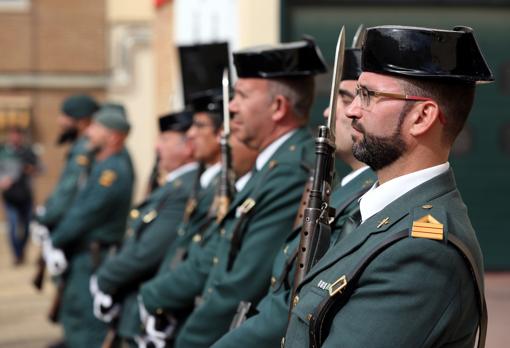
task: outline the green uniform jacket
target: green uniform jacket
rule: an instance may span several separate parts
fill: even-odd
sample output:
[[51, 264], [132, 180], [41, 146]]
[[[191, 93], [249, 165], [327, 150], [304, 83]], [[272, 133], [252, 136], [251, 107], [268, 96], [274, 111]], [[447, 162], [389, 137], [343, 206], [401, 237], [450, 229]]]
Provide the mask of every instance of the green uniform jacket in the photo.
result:
[[[156, 276], [141, 287], [140, 292], [145, 306], [150, 313], [155, 314], [161, 311], [171, 312], [174, 316], [177, 309], [188, 312], [193, 306], [195, 298], [201, 291], [212, 261], [212, 255], [205, 257], [207, 250], [205, 246], [213, 242], [214, 220], [215, 216], [210, 213], [216, 189], [217, 177], [207, 187], [199, 192], [197, 199], [197, 206], [187, 223], [183, 222], [177, 233], [177, 238], [168, 250]], [[183, 286], [173, 286], [178, 283]]]
[[80, 137], [73, 145], [68, 154], [65, 165], [58, 182], [52, 193], [45, 203], [45, 213], [36, 217], [38, 222], [52, 229], [59, 223], [68, 209], [69, 209], [77, 195], [79, 188], [83, 186], [88, 175], [91, 165], [91, 161], [89, 153], [86, 147], [87, 141], [85, 137]]
[[[322, 347], [473, 347], [479, 314], [475, 286], [469, 268], [460, 253], [451, 244], [431, 239], [408, 237], [390, 246], [377, 256], [365, 269], [346, 303], [335, 311], [330, 331], [321, 331], [326, 337]], [[378, 213], [368, 219], [327, 253], [309, 273], [301, 285], [296, 305], [293, 310], [285, 340], [285, 347], [309, 347], [309, 315], [314, 313], [321, 301], [329, 296], [328, 286], [353, 269], [368, 251], [384, 239], [405, 229], [411, 230], [413, 222], [429, 214], [442, 224], [445, 236], [454, 235], [466, 245], [475, 257], [479, 273], [483, 271], [482, 255], [465, 206], [456, 187], [452, 170], [424, 183], [400, 197]]]
[[117, 301], [122, 303], [117, 330], [119, 335], [123, 337], [133, 337], [137, 334], [140, 327], [138, 315], [138, 306], [136, 297], [139, 285], [144, 281], [151, 278], [157, 271], [168, 247], [174, 241], [177, 234], [177, 229], [182, 219], [187, 198], [190, 194], [197, 172], [196, 168], [187, 172], [154, 191], [138, 208], [131, 211], [131, 218], [124, 243], [120, 252], [105, 261], [97, 273], [98, 286], [101, 291], [110, 295]]
[[[309, 168], [313, 165], [309, 161], [313, 156], [313, 140], [307, 130], [299, 129], [283, 143], [261, 170], [257, 171], [242, 190], [235, 197], [223, 222], [223, 228], [213, 254], [213, 264], [202, 292], [202, 300], [181, 328], [176, 339], [175, 347], [208, 347], [226, 333], [240, 301], [248, 301], [256, 305], [265, 294], [270, 283], [271, 271], [275, 256], [292, 230], [301, 198], [309, 175]], [[239, 222], [240, 207], [250, 198], [255, 201], [242, 228], [244, 235], [240, 248], [230, 270], [226, 270], [231, 248], [234, 228]]]
[[[273, 275], [271, 279], [271, 286], [268, 292], [257, 307], [257, 314], [247, 319], [244, 323], [234, 330], [230, 331], [214, 344], [213, 348], [241, 347], [245, 348], [254, 347], [277, 347], [285, 333], [289, 313], [291, 292], [294, 280], [295, 266], [295, 258], [300, 239], [301, 226], [293, 231], [293, 233], [287, 240], [283, 248], [279, 251], [273, 266]], [[371, 169], [366, 169], [347, 184], [334, 190], [331, 200], [331, 206], [337, 209], [335, 217], [334, 228], [332, 232], [332, 244], [338, 239], [341, 234], [346, 234], [349, 227], [349, 220], [359, 213], [358, 197], [374, 183], [376, 179], [375, 173]]]
[[65, 277], [66, 284], [62, 299], [62, 304], [59, 315], [64, 328], [66, 344], [72, 348], [89, 347], [99, 347], [103, 341], [107, 329], [106, 325], [95, 318], [92, 311], [92, 299], [89, 289], [89, 280], [97, 265], [89, 250], [90, 242], [98, 242], [103, 245], [101, 257], [105, 255], [107, 246], [120, 243], [125, 232], [127, 216], [130, 208], [134, 176], [130, 162], [124, 150], [100, 162], [95, 163], [85, 186], [79, 193], [69, 210], [52, 234], [52, 241], [54, 246], [64, 250], [68, 259], [68, 267]]

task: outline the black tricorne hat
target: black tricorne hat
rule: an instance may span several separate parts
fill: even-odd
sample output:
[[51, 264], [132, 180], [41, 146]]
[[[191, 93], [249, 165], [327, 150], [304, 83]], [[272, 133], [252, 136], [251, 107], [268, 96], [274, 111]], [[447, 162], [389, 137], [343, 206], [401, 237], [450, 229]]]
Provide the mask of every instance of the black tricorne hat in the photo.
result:
[[361, 67], [361, 49], [357, 48], [347, 48], [344, 52], [344, 62], [341, 80], [357, 80], [362, 72]]
[[171, 131], [179, 132], [184, 133], [191, 127], [193, 120], [193, 113], [187, 110], [183, 110], [183, 111], [171, 113], [164, 115], [159, 118], [159, 128], [160, 132]]
[[233, 59], [237, 72], [238, 78], [270, 78], [311, 76], [326, 72], [327, 68], [321, 52], [313, 40], [307, 39], [300, 41], [286, 43], [275, 46], [258, 46], [238, 51], [233, 54]]
[[469, 83], [486, 82], [493, 81], [494, 77], [484, 58], [474, 37], [472, 29], [465, 27], [457, 27], [452, 30], [443, 30], [427, 28], [396, 26], [380, 26], [368, 28], [362, 50], [362, 70], [369, 72], [400, 75], [415, 78], [438, 79]]
[[198, 92], [191, 95], [191, 107], [194, 112], [208, 112], [223, 113], [223, 97], [221, 89], [210, 89], [204, 91]]

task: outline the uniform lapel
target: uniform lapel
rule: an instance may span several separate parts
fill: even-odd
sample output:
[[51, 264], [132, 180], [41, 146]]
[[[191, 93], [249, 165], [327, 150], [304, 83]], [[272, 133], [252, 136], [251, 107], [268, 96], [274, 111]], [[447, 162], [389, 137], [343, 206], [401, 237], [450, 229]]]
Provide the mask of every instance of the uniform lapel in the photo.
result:
[[233, 201], [230, 205], [227, 215], [234, 214], [237, 207], [243, 203], [253, 192], [258, 186], [260, 181], [263, 180], [265, 175], [272, 165], [271, 162], [275, 160], [277, 161], [287, 153], [292, 145], [296, 146], [306, 140], [309, 135], [306, 129], [300, 128], [288, 139], [284, 142], [262, 168], [254, 173], [241, 191], [237, 193]]
[[319, 273], [344, 257], [356, 251], [372, 235], [388, 232], [389, 233], [397, 233], [401, 229], [392, 229], [390, 228], [408, 216], [410, 212], [415, 206], [424, 204], [456, 189], [452, 171], [451, 170], [430, 180], [415, 188], [388, 205], [385, 209], [368, 219], [339, 243], [332, 247], [310, 272], [306, 276], [302, 284], [313, 278]]

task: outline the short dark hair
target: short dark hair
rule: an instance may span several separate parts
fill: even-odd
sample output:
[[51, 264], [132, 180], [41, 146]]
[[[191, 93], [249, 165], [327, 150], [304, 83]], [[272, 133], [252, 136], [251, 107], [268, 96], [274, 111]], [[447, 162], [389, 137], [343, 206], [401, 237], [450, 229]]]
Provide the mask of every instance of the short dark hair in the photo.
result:
[[217, 111], [206, 111], [205, 114], [209, 117], [212, 122], [214, 128], [214, 132], [218, 132], [221, 127], [222, 127], [223, 123], [223, 116], [221, 112]]
[[294, 113], [304, 124], [308, 121], [315, 94], [315, 80], [313, 76], [307, 76], [303, 77], [296, 77], [274, 78], [269, 79], [269, 90], [271, 97], [275, 97], [277, 95], [282, 95], [289, 100]]
[[440, 80], [408, 78], [403, 78], [402, 86], [406, 94], [411, 95], [430, 98], [436, 101], [446, 121], [444, 132], [444, 140], [452, 144], [458, 135], [462, 130], [473, 105], [475, 93], [475, 85], [471, 84]]

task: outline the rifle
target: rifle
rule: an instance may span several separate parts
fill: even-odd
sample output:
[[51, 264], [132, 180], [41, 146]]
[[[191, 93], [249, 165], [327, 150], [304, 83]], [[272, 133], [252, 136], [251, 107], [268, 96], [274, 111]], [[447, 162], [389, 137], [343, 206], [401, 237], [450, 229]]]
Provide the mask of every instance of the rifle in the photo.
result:
[[37, 267], [35, 275], [32, 280], [32, 283], [35, 288], [39, 291], [41, 291], [43, 287], [46, 266], [42, 251], [41, 252], [37, 261]]
[[295, 296], [297, 289], [307, 272], [315, 265], [328, 249], [330, 245], [331, 233], [330, 220], [335, 214], [335, 209], [330, 206], [330, 198], [334, 174], [335, 142], [335, 125], [337, 97], [343, 66], [345, 43], [344, 27], [342, 27], [338, 40], [336, 50], [328, 117], [326, 126], [319, 126], [318, 135], [315, 141], [316, 147], [316, 158], [312, 189], [311, 189], [307, 208], [305, 208], [296, 265], [296, 269], [291, 300]]
[[220, 141], [221, 151], [221, 168], [217, 200], [216, 222], [220, 223], [228, 211], [228, 209], [235, 191], [234, 184], [232, 167], [231, 148], [229, 143], [230, 131], [230, 114], [228, 109], [229, 97], [230, 94], [229, 89], [229, 82], [228, 69], [225, 67], [223, 74], [222, 82], [223, 92], [223, 130]]
[[65, 280], [62, 276], [60, 280], [59, 278], [58, 284], [56, 288], [56, 292], [53, 298], [53, 299], [48, 315], [48, 319], [53, 323], [58, 323], [59, 313], [60, 308], [64, 291], [65, 287]]

